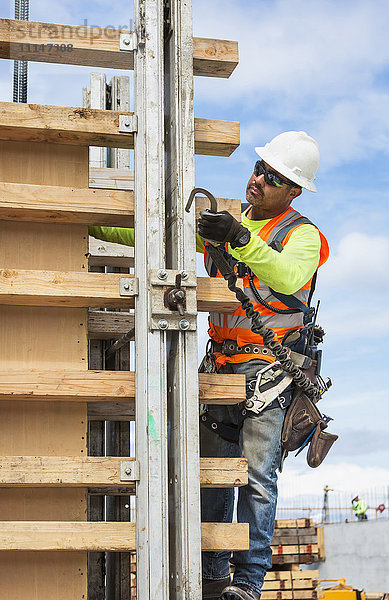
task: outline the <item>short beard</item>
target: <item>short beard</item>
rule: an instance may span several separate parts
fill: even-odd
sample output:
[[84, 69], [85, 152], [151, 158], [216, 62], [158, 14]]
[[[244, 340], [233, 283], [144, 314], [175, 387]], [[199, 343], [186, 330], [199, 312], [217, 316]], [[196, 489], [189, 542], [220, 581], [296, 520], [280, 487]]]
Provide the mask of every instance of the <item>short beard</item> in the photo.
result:
[[264, 198], [264, 194], [263, 189], [256, 186], [252, 186], [250, 187], [255, 187], [255, 189], [259, 191], [260, 195], [260, 198], [257, 199], [252, 197], [250, 194], [250, 190], [249, 186], [247, 186], [246, 191], [246, 200], [250, 205], [254, 206], [258, 205], [256, 204], [256, 200], [261, 200]]

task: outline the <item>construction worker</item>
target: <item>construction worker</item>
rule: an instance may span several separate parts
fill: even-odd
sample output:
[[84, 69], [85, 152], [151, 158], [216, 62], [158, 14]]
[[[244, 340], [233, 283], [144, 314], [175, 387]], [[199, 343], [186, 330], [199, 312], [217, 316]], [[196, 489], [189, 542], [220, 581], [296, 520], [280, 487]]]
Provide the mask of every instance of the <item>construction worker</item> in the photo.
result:
[[[224, 244], [225, 257], [235, 262], [235, 272], [243, 277], [244, 290], [261, 316], [263, 323], [275, 331], [277, 339], [302, 354], [309, 318], [307, 308], [317, 268], [328, 259], [328, 244], [317, 228], [289, 206], [305, 189], [316, 193], [314, 181], [320, 158], [317, 142], [304, 132], [291, 131], [280, 134], [264, 146], [254, 148], [261, 159], [256, 162], [246, 190], [247, 208], [243, 211], [241, 224], [225, 210], [214, 214], [205, 210], [199, 220], [198, 231], [202, 239]], [[263, 412], [250, 412], [244, 404], [229, 406], [210, 406], [201, 417], [201, 455], [205, 457], [247, 457], [249, 467], [249, 483], [238, 490], [237, 517], [239, 522], [249, 522], [250, 544], [248, 552], [203, 552], [203, 600], [259, 600], [266, 571], [272, 566], [271, 540], [273, 535], [277, 496], [277, 472], [282, 459], [281, 434], [286, 409], [291, 400], [293, 386], [287, 385]], [[264, 390], [281, 385], [286, 374], [276, 366], [271, 367], [275, 357], [262, 344], [262, 338], [250, 330], [251, 320], [247, 318], [243, 309], [239, 308], [232, 314], [211, 313], [209, 319], [210, 347], [204, 364], [211, 365], [220, 373], [246, 373], [247, 398], [252, 396], [258, 373], [265, 368], [261, 381]], [[202, 489], [202, 522], [228, 522], [232, 520], [234, 508], [234, 489]], [[205, 265], [210, 276], [220, 276], [205, 246]], [[235, 572], [230, 584], [230, 563]]]
[[359, 521], [365, 520], [369, 519], [368, 518], [366, 514], [367, 508], [366, 503], [357, 496], [352, 499], [352, 506], [353, 510]]

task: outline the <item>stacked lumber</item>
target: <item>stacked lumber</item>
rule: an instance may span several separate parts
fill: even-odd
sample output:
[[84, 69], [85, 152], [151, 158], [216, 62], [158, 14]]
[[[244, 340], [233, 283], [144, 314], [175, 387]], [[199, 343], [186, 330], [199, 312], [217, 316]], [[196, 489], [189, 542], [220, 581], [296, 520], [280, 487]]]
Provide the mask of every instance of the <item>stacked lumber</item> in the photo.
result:
[[135, 600], [136, 598], [136, 553], [131, 553], [130, 556], [130, 583], [131, 597], [130, 595], [131, 600]]
[[302, 519], [278, 519], [275, 523], [275, 529], [273, 539], [271, 544], [273, 555], [273, 565], [306, 564], [310, 564], [319, 560], [319, 548], [317, 534], [317, 528], [314, 527], [311, 519], [300, 518]]
[[324, 592], [321, 590], [317, 590], [319, 572], [316, 570], [283, 570], [281, 571], [271, 571], [266, 574], [261, 596], [261, 600], [316, 600], [319, 598], [324, 598]]

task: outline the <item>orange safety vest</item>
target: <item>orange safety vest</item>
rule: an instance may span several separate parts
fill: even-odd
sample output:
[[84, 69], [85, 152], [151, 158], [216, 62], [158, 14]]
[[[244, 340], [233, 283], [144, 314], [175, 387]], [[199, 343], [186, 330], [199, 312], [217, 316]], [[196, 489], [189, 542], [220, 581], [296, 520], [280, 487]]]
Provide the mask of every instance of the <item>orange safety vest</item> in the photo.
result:
[[[246, 315], [244, 310], [240, 307], [232, 313], [209, 313], [209, 335], [215, 342], [222, 343], [225, 339], [235, 340], [240, 347], [249, 344], [264, 344], [261, 336], [251, 331], [251, 320]], [[277, 339], [281, 342], [286, 333], [291, 330], [304, 328], [303, 315], [301, 311], [291, 314], [280, 314], [268, 309], [257, 301], [250, 286], [249, 276], [243, 278], [244, 291], [253, 304], [254, 310], [260, 313], [263, 324], [274, 331]], [[281, 241], [282, 246], [287, 244], [293, 231], [302, 224], [311, 222], [295, 210], [289, 207], [286, 211], [270, 220], [258, 234], [269, 246], [283, 229], [287, 230], [285, 237]], [[218, 352], [214, 352], [218, 368], [227, 362], [239, 363], [254, 359], [260, 359], [273, 363], [274, 358], [264, 354], [238, 354], [227, 356]], [[254, 276], [253, 283], [262, 298], [270, 305], [283, 310], [291, 308], [274, 296], [268, 286]], [[308, 303], [313, 276], [302, 288], [292, 295], [308, 307]], [[221, 273], [217, 270], [205, 247], [204, 256], [205, 268], [210, 276], [222, 277]], [[321, 240], [320, 257], [318, 267], [325, 263], [329, 255], [328, 243], [324, 235], [318, 230]], [[293, 224], [295, 220], [300, 220], [294, 227]]]

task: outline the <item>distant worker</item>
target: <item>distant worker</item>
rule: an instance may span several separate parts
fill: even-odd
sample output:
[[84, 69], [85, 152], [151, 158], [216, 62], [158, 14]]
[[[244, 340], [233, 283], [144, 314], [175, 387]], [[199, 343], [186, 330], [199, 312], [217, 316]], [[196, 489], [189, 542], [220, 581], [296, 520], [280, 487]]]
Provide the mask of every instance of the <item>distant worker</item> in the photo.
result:
[[357, 496], [356, 497], [352, 499], [352, 507], [358, 520], [360, 521], [365, 520], [369, 519], [368, 518], [366, 514], [367, 508], [366, 503]]

